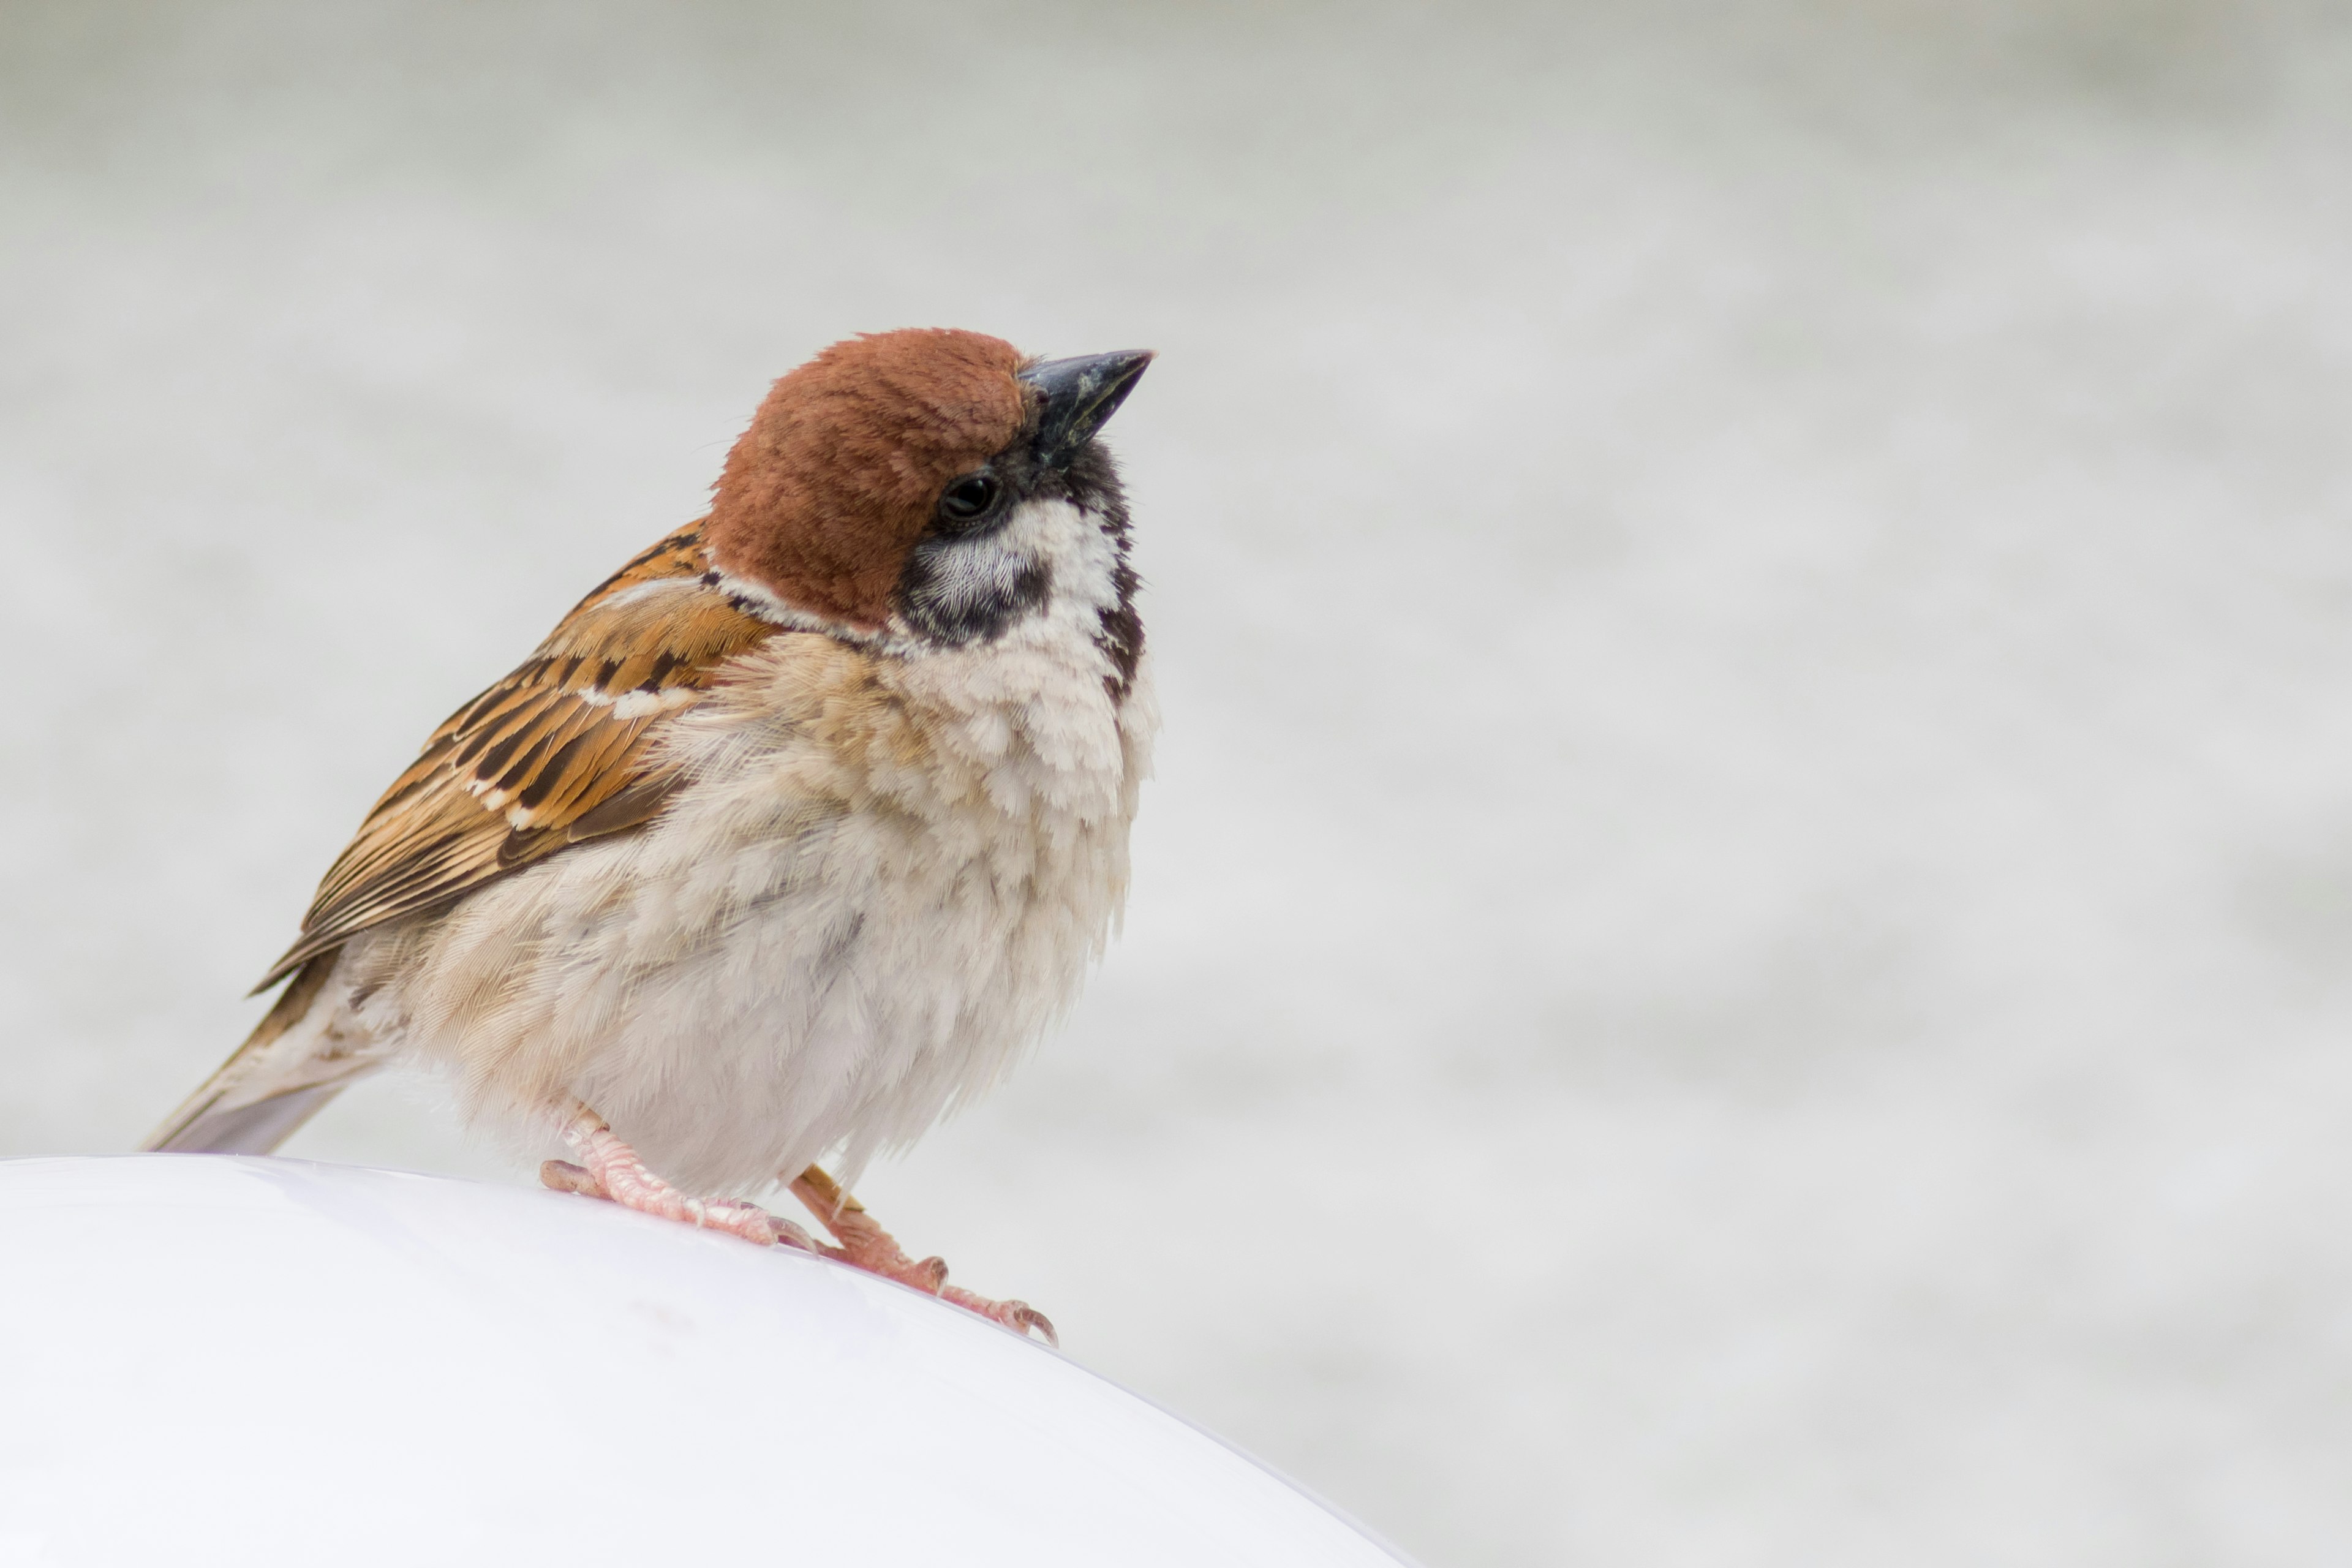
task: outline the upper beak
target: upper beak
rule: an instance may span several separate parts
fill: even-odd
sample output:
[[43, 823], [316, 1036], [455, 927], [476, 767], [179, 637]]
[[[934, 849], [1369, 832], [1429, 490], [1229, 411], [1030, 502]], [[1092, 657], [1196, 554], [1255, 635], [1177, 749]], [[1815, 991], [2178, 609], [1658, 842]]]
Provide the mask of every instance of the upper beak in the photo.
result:
[[1039, 362], [1019, 372], [1017, 378], [1036, 391], [1042, 403], [1034, 449], [1037, 458], [1049, 467], [1062, 467], [1088, 441], [1118, 408], [1154, 356], [1152, 351], [1123, 351]]

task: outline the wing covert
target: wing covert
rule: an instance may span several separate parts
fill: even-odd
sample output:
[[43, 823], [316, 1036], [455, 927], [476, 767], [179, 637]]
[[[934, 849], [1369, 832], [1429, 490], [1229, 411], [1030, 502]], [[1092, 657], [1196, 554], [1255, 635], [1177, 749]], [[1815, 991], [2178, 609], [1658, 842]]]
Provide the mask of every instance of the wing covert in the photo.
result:
[[643, 552], [581, 602], [522, 665], [450, 716], [380, 800], [322, 880], [297, 942], [256, 989], [266, 989], [307, 961], [374, 925], [432, 908], [583, 839], [637, 826], [657, 816], [679, 781], [653, 762], [649, 742], [663, 720], [698, 702], [720, 666], [765, 639], [776, 628], [742, 610], [710, 577], [698, 523]]

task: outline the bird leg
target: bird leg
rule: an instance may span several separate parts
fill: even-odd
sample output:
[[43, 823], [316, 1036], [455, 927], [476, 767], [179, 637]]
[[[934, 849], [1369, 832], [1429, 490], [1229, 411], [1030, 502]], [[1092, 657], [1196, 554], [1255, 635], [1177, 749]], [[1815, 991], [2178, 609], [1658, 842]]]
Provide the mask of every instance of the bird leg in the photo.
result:
[[911, 1261], [892, 1237], [877, 1223], [856, 1198], [847, 1194], [821, 1168], [812, 1164], [790, 1184], [791, 1189], [840, 1245], [816, 1244], [821, 1254], [950, 1301], [1024, 1336], [1034, 1330], [1056, 1347], [1058, 1337], [1046, 1317], [1020, 1300], [995, 1300], [947, 1283], [948, 1267], [940, 1257]]
[[541, 1164], [541, 1178], [547, 1187], [611, 1200], [627, 1208], [694, 1226], [719, 1230], [763, 1247], [782, 1243], [814, 1251], [817, 1246], [802, 1227], [740, 1199], [692, 1197], [655, 1175], [597, 1113], [581, 1103], [563, 1130], [564, 1140], [583, 1163], [551, 1160]]

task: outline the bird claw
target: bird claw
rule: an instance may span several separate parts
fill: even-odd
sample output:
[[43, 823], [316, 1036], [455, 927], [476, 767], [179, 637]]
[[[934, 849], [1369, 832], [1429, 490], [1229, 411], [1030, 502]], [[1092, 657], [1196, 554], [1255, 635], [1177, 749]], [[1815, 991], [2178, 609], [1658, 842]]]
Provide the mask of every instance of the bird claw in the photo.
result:
[[1049, 1318], [1025, 1303], [1015, 1300], [1003, 1304], [1012, 1314], [1006, 1324], [1026, 1338], [1033, 1329], [1050, 1347], [1059, 1350], [1058, 1334]]
[[835, 1237], [839, 1246], [818, 1245], [816, 1250], [822, 1255], [949, 1301], [1026, 1338], [1034, 1331], [1058, 1349], [1058, 1337], [1050, 1321], [1023, 1301], [992, 1300], [948, 1283], [949, 1270], [944, 1259], [935, 1256], [918, 1261], [908, 1258], [897, 1242], [861, 1205], [818, 1167], [811, 1166], [790, 1184], [793, 1191]]
[[547, 1187], [612, 1201], [639, 1212], [729, 1234], [761, 1246], [784, 1244], [814, 1247], [804, 1231], [741, 1199], [697, 1197], [676, 1189], [651, 1173], [631, 1149], [595, 1113], [583, 1106], [564, 1131], [565, 1139], [585, 1161], [584, 1165], [553, 1159], [541, 1163], [541, 1179]]
[[539, 1173], [545, 1187], [608, 1201], [691, 1224], [721, 1229], [759, 1244], [788, 1246], [844, 1263], [944, 1300], [1025, 1338], [1034, 1334], [1058, 1349], [1058, 1335], [1049, 1319], [1022, 1300], [995, 1300], [949, 1284], [949, 1265], [937, 1256], [913, 1261], [863, 1208], [824, 1176], [821, 1185], [803, 1175], [793, 1187], [841, 1245], [820, 1244], [801, 1226], [740, 1200], [689, 1198], [653, 1178], [635, 1158], [599, 1124], [578, 1139], [596, 1164], [589, 1167], [559, 1159], [543, 1162]]
[[593, 1173], [582, 1166], [562, 1160], [550, 1159], [542, 1163], [539, 1173], [542, 1185], [549, 1189], [609, 1201], [609, 1196]]
[[948, 1288], [937, 1292], [942, 1297], [1027, 1339], [1034, 1331], [1050, 1346], [1059, 1349], [1058, 1333], [1048, 1318], [1024, 1301], [1016, 1300], [993, 1300], [957, 1288]]
[[775, 1244], [792, 1247], [821, 1256], [824, 1250], [805, 1229], [794, 1222], [770, 1213], [768, 1218], [772, 1229]]
[[[539, 1174], [544, 1187], [606, 1201], [614, 1200], [593, 1171], [567, 1161], [552, 1159], [543, 1162]], [[803, 1226], [789, 1219], [757, 1209], [755, 1205], [732, 1200], [702, 1200], [702, 1205], [707, 1211], [723, 1207], [730, 1213], [743, 1209], [762, 1215], [767, 1223], [773, 1243], [817, 1255], [824, 1250]], [[944, 1264], [940, 1268], [944, 1279]]]

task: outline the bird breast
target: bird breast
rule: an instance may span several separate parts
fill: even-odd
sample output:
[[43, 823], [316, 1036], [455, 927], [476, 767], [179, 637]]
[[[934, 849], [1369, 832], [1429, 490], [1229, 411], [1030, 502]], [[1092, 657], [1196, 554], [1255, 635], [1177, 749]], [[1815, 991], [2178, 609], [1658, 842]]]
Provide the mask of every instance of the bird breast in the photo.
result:
[[779, 634], [728, 668], [705, 701], [672, 721], [661, 744], [691, 780], [644, 831], [581, 845], [473, 894], [445, 915], [362, 939], [345, 965], [374, 1026], [453, 1072], [476, 1113], [539, 1128], [570, 1097], [587, 1101], [668, 1179], [704, 1191], [751, 1190], [835, 1149], [848, 1168], [918, 1136], [940, 1115], [993, 1084], [1071, 999], [1119, 912], [1128, 879], [1128, 836], [1156, 721], [1147, 679], [1114, 699], [1105, 654], [1048, 616], [1020, 623], [989, 643], [897, 658], [816, 634]]

